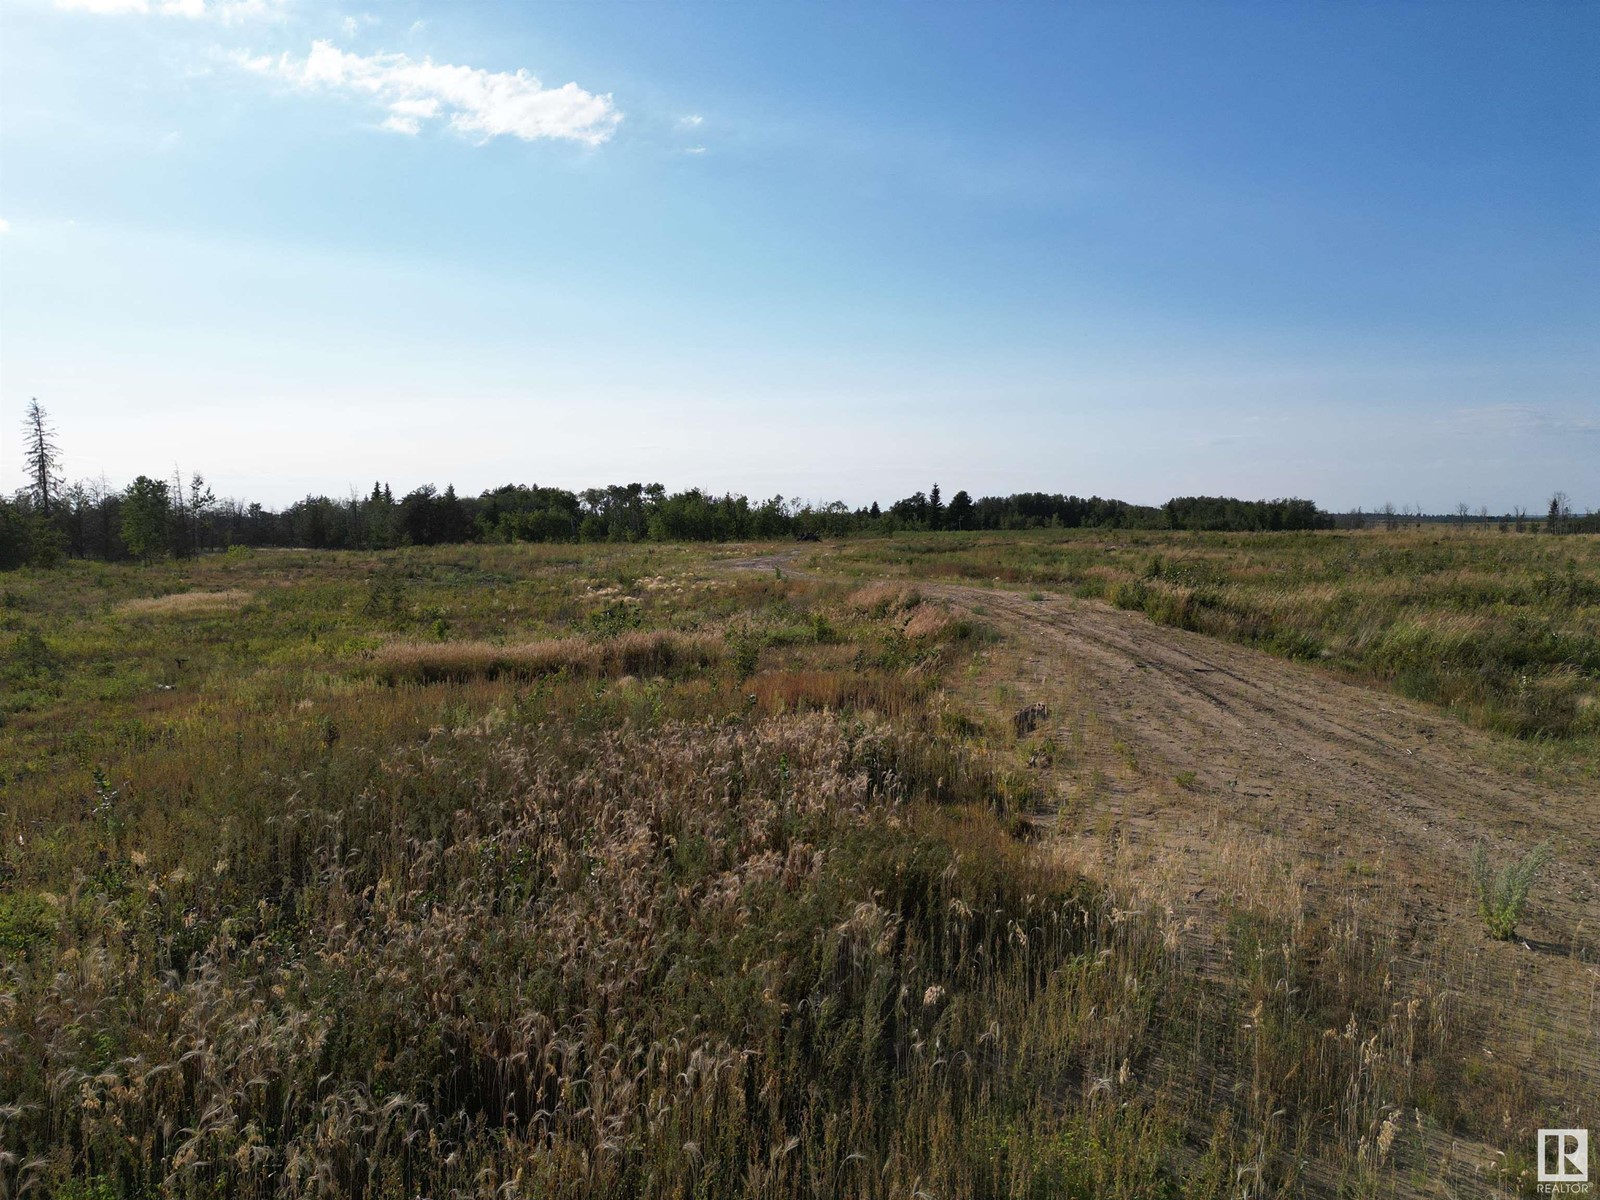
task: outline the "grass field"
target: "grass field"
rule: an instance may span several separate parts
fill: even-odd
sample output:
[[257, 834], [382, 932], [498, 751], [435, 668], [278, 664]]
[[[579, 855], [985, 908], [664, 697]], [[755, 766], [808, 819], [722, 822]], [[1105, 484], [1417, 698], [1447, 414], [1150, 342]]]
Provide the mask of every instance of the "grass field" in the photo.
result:
[[[1426, 1194], [1444, 1145], [1486, 1195], [1529, 1188], [1533, 1130], [1562, 1098], [1498, 1046], [1489, 973], [1401, 979], [1398, 944], [1347, 904], [1297, 905], [1292, 849], [1260, 843], [1214, 923], [1202, 929], [1062, 851], [1032, 815], [1046, 801], [1033, 745], [969, 698], [1008, 651], [1004, 628], [919, 592], [919, 581], [961, 579], [1104, 598], [1166, 622], [1293, 656], [1436, 703], [1505, 738], [1506, 753], [1592, 778], [1600, 761], [1600, 547], [1595, 540], [1425, 533], [1248, 537], [1149, 535], [937, 536], [843, 543], [737, 571], [754, 548], [497, 546], [366, 554], [259, 552], [151, 568], [87, 565], [1, 576], [0, 1176], [12, 1192], [45, 1196], [587, 1196], [1096, 1197]], [[1593, 1054], [1592, 1031], [1553, 1031], [1563, 1054]]]
[[1410, 697], [1442, 705], [1474, 724], [1520, 737], [1578, 741], [1590, 755], [1600, 749], [1600, 538], [1500, 534], [1489, 528], [1275, 535], [1075, 531], [1055, 534], [953, 535], [854, 542], [832, 556], [842, 568], [877, 577], [889, 571], [909, 579], [962, 579], [1015, 588], [1059, 589], [1143, 612], [1158, 622], [1254, 645], [1276, 654], [1321, 663], [1354, 677], [1381, 682]]

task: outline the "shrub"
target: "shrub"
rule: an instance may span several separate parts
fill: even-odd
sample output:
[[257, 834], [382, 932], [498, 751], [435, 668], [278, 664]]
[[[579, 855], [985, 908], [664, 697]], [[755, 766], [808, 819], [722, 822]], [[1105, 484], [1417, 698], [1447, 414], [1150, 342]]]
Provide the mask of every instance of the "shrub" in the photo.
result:
[[766, 640], [761, 633], [747, 626], [737, 626], [728, 628], [725, 635], [731, 662], [739, 679], [746, 679], [755, 672]]
[[1517, 923], [1523, 914], [1530, 889], [1538, 873], [1549, 860], [1551, 854], [1547, 844], [1540, 844], [1519, 860], [1497, 871], [1491, 863], [1486, 845], [1480, 842], [1474, 850], [1471, 869], [1472, 883], [1479, 914], [1491, 936], [1501, 940], [1508, 940], [1514, 936]]
[[639, 628], [642, 623], [642, 614], [635, 605], [624, 603], [613, 603], [589, 614], [586, 620], [587, 629], [591, 637], [598, 639], [615, 638], [631, 630]]
[[11, 646], [0, 671], [0, 678], [8, 678], [17, 682], [47, 678], [54, 679], [60, 677], [63, 665], [61, 656], [37, 631], [27, 630], [18, 634]]
[[36, 894], [23, 893], [12, 895], [0, 894], [0, 953], [11, 960], [30, 953], [37, 947], [47, 945], [53, 937], [56, 927], [56, 915], [45, 900]]

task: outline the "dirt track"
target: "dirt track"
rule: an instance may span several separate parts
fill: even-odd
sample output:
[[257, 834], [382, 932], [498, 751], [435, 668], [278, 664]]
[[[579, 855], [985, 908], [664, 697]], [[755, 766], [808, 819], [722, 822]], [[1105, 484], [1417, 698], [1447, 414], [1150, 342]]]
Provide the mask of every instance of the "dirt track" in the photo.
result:
[[1558, 860], [1537, 889], [1526, 930], [1529, 946], [1561, 955], [1594, 951], [1600, 914], [1600, 805], [1595, 798], [1496, 768], [1493, 739], [1436, 710], [1378, 690], [1342, 683], [1328, 673], [1224, 642], [1164, 626], [1099, 603], [1055, 597], [1034, 601], [1010, 592], [936, 585], [922, 590], [983, 613], [1019, 641], [1026, 658], [1025, 680], [1070, 668], [1099, 715], [1141, 758], [1195, 773], [1196, 791], [1225, 796], [1235, 819], [1255, 821], [1329, 867], [1380, 856], [1401, 879], [1419, 881], [1411, 897], [1421, 915], [1471, 917], [1461, 886], [1436, 895], [1427, 881], [1464, 878], [1471, 849], [1481, 839], [1499, 856], [1548, 840]]
[[[1553, 783], [1503, 765], [1505, 745], [1431, 707], [1336, 679], [1328, 672], [1171, 627], [1095, 602], [950, 585], [920, 584], [922, 593], [979, 614], [1006, 634], [1010, 649], [975, 686], [974, 701], [992, 709], [995, 685], [1025, 700], [1067, 694], [1070, 710], [1052, 712], [1053, 738], [1070, 759], [1071, 723], [1086, 710], [1111, 735], [1079, 742], [1088, 761], [1073, 761], [1071, 776], [1097, 775], [1101, 783], [1088, 805], [1066, 806], [1054, 832], [1063, 841], [1105, 842], [1108, 821], [1115, 854], [1165, 867], [1180, 906], [1215, 928], [1219, 881], [1238, 878], [1238, 864], [1221, 858], [1241, 838], [1272, 838], [1295, 863], [1312, 908], [1359, 891], [1365, 920], [1385, 925], [1418, 973], [1450, 959], [1451, 974], [1504, 1001], [1505, 1043], [1573, 1120], [1592, 1124], [1600, 1094], [1600, 801], [1587, 789]], [[1481, 931], [1467, 881], [1472, 848], [1485, 841], [1498, 862], [1547, 840], [1555, 858], [1536, 886], [1516, 943], [1493, 942]], [[1562, 1065], [1546, 1073], [1550, 1047], [1559, 1046]], [[1058, 778], [1058, 799], [1073, 790]]]
[[[1470, 728], [1448, 714], [1383, 690], [1344, 683], [1326, 671], [1155, 622], [1099, 602], [1046, 594], [1035, 600], [1006, 590], [921, 582], [920, 592], [980, 614], [1007, 635], [1023, 653], [1023, 668], [1012, 682], [1021, 695], [1070, 673], [1076, 690], [1142, 761], [1166, 763], [1168, 775], [1194, 771], [1197, 793], [1224, 797], [1232, 817], [1291, 842], [1301, 855], [1325, 867], [1382, 860], [1390, 877], [1409, 883], [1398, 897], [1417, 919], [1474, 920], [1464, 881], [1472, 848], [1484, 840], [1498, 861], [1547, 841], [1556, 862], [1541, 879], [1523, 929], [1523, 949], [1587, 964], [1600, 963], [1600, 797], [1583, 785], [1562, 784], [1505, 765], [1504, 739]], [[816, 578], [793, 564], [799, 550], [724, 563], [728, 567]], [[1162, 810], [1126, 811], [1129, 820], [1191, 825], [1195, 809], [1178, 804]]]

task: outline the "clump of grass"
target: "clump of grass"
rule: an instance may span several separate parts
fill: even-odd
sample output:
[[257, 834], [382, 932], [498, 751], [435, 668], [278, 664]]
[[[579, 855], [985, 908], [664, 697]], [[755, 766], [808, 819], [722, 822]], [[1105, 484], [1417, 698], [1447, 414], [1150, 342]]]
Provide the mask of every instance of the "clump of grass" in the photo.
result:
[[671, 671], [704, 668], [721, 661], [724, 649], [713, 637], [669, 631], [634, 631], [595, 641], [577, 637], [502, 644], [479, 640], [463, 640], [432, 643], [409, 641], [392, 643], [378, 650], [372, 661], [372, 673], [386, 683], [456, 681], [475, 679], [529, 679], [565, 672], [573, 676], [609, 677], [664, 674]]
[[910, 611], [910, 615], [902, 631], [908, 639], [927, 641], [939, 639], [955, 626], [955, 621], [947, 609], [936, 605], [921, 603]]
[[1532, 885], [1551, 857], [1549, 845], [1542, 843], [1517, 860], [1497, 870], [1491, 862], [1487, 846], [1480, 842], [1474, 850], [1471, 866], [1471, 881], [1479, 915], [1490, 935], [1497, 939], [1508, 940], [1514, 937], [1517, 925], [1523, 915]]
[[241, 588], [217, 591], [191, 591], [150, 598], [127, 600], [115, 606], [118, 613], [133, 616], [178, 616], [224, 612], [237, 609], [252, 600], [252, 593]]
[[917, 589], [890, 583], [878, 583], [859, 588], [846, 597], [846, 605], [871, 617], [880, 618], [911, 609], [920, 603], [921, 596]]

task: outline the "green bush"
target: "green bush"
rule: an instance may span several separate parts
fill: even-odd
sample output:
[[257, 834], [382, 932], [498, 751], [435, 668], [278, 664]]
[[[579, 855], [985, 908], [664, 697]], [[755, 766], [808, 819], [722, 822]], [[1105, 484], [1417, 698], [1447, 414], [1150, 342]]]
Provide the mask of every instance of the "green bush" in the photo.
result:
[[1509, 940], [1514, 936], [1517, 923], [1523, 914], [1530, 889], [1538, 873], [1550, 859], [1549, 845], [1539, 845], [1518, 860], [1497, 871], [1491, 863], [1486, 845], [1479, 842], [1473, 854], [1471, 870], [1472, 884], [1479, 914], [1491, 936], [1501, 940]]
[[35, 948], [50, 943], [55, 931], [56, 919], [54, 912], [42, 898], [32, 892], [10, 895], [0, 894], [0, 958], [13, 958], [29, 953]]
[[56, 679], [60, 677], [63, 665], [61, 657], [37, 631], [27, 630], [18, 634], [9, 649], [0, 672], [0, 678], [8, 678], [14, 682], [35, 681], [42, 679]]
[[748, 626], [729, 627], [725, 635], [732, 665], [739, 679], [747, 678], [754, 673], [758, 665], [761, 652], [767, 640], [762, 633]]

